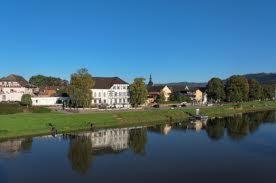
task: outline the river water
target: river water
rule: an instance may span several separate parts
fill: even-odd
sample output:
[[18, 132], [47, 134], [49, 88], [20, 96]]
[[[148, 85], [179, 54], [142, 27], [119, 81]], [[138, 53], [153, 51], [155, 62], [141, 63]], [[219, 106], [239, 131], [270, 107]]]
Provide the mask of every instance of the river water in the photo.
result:
[[129, 183], [136, 182], [224, 182], [251, 182], [266, 182], [276, 182], [276, 111], [267, 111], [240, 115], [224, 118], [205, 121], [196, 121], [185, 123], [171, 123], [149, 127], [141, 127], [97, 130], [93, 132], [85, 132], [73, 134], [27, 138], [5, 141], [0, 141], [0, 183], [35, 183], [62, 182], [67, 183], [90, 182], [125, 182]]

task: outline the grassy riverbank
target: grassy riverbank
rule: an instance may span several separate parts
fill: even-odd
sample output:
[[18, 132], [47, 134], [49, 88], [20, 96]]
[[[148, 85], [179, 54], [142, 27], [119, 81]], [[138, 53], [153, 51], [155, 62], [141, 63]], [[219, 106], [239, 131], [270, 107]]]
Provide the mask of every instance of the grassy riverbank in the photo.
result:
[[[190, 115], [194, 114], [195, 109], [189, 108], [190, 109], [160, 110], [139, 111], [121, 112], [108, 112], [84, 114], [67, 114], [51, 112], [52, 113], [23, 113], [4, 115], [0, 115], [0, 139], [34, 135], [50, 134], [50, 130], [49, 123], [53, 124], [59, 132], [66, 132], [78, 130], [90, 129], [90, 123], [93, 122], [97, 128], [112, 127], [118, 127], [136, 125], [147, 125], [156, 123], [188, 119]], [[238, 113], [266, 110], [271, 110], [276, 109], [276, 102], [248, 102], [240, 105], [232, 104], [216, 107], [205, 107], [201, 109], [202, 114], [207, 115], [210, 117], [215, 117], [232, 115]]]

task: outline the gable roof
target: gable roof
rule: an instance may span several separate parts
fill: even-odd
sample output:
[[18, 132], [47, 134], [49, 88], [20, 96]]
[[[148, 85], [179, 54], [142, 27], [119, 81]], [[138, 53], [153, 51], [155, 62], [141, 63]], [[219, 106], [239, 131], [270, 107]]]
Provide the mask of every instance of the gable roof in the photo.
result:
[[10, 75], [6, 77], [1, 78], [0, 81], [1, 83], [1, 81], [4, 82], [17, 82], [21, 85], [19, 86], [26, 87], [36, 87], [33, 85], [29, 84], [29, 82], [27, 81], [21, 76], [13, 74]]
[[128, 84], [128, 83], [118, 77], [93, 77], [93, 79], [95, 83], [94, 87], [92, 88], [95, 89], [109, 89], [115, 84]]

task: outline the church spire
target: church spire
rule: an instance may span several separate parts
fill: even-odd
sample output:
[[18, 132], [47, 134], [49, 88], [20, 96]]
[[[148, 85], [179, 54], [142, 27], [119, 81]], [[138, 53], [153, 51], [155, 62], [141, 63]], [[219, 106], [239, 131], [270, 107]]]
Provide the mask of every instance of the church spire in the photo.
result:
[[149, 81], [148, 86], [153, 86], [152, 75], [150, 73], [150, 77]]

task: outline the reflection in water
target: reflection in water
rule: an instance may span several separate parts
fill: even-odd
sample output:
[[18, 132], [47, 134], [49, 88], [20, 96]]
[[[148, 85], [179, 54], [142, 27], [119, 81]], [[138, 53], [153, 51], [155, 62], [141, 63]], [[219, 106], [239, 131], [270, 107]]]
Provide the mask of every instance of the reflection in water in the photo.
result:
[[129, 146], [132, 151], [137, 154], [141, 155], [145, 155], [146, 151], [145, 148], [147, 141], [147, 132], [146, 128], [136, 128], [138, 129], [134, 129], [130, 130], [129, 141]]
[[145, 146], [147, 142], [147, 133], [146, 128], [140, 127], [136, 127], [134, 128], [127, 128], [113, 129], [101, 130], [93, 132], [88, 132], [71, 135], [65, 135], [65, 138], [69, 138], [70, 142], [68, 157], [72, 165], [72, 169], [81, 174], [85, 174], [90, 167], [93, 160], [95, 156], [98, 156], [106, 154], [110, 154], [119, 153], [125, 150], [130, 148], [134, 153], [141, 155], [145, 155]]
[[0, 142], [0, 158], [12, 158], [16, 157], [22, 152], [27, 152], [31, 150], [33, 140], [31, 139], [33, 138], [21, 138], [23, 139], [18, 139], [6, 141]]
[[236, 140], [240, 140], [253, 133], [256, 132], [263, 122], [264, 123], [268, 123], [272, 122], [273, 123], [276, 121], [275, 116], [276, 118], [275, 112], [268, 111], [266, 112], [261, 112], [251, 113], [236, 115], [232, 117], [228, 117], [222, 118], [221, 119], [217, 118], [209, 120], [206, 129], [206, 131], [209, 137], [214, 140], [218, 140], [224, 137], [225, 130], [226, 128], [227, 134], [231, 139]]
[[[130, 150], [136, 154], [144, 156], [146, 155], [146, 146], [148, 139], [148, 131], [158, 133], [164, 135], [169, 135], [174, 130], [181, 130], [182, 132], [194, 130], [198, 132], [206, 132], [209, 138], [216, 141], [222, 139], [227, 135], [232, 140], [241, 140], [258, 130], [263, 123], [276, 123], [276, 112], [267, 111], [269, 112], [263, 112], [251, 113], [223, 118], [215, 118], [210, 120], [163, 124], [150, 127], [137, 127], [129, 128], [107, 129], [90, 132], [86, 132], [74, 134], [63, 135], [63, 139], [68, 140], [69, 147], [67, 156], [73, 170], [82, 175], [87, 173], [96, 157], [102, 155], [115, 154]], [[22, 152], [27, 151], [31, 151], [33, 139], [31, 138], [24, 138], [26, 139], [9, 140], [11, 141], [0, 142], [0, 159], [5, 158], [16, 157]], [[50, 138], [48, 136], [39, 138]]]
[[92, 144], [91, 139], [83, 137], [75, 137], [77, 138], [72, 138], [70, 141], [68, 157], [71, 163], [72, 169], [81, 174], [85, 174], [88, 169], [89, 169], [93, 159], [92, 150]]

